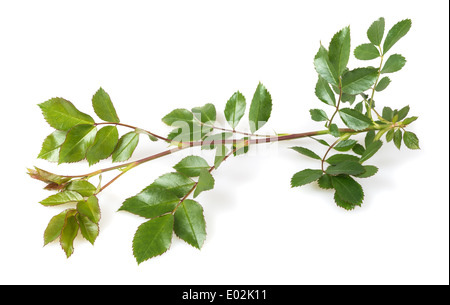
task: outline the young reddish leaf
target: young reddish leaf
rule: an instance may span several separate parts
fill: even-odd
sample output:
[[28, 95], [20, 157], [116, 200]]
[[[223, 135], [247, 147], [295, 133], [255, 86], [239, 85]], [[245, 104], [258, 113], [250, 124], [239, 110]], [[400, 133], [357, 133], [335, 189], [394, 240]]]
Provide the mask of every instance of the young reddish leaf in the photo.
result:
[[67, 213], [70, 210], [66, 210], [51, 218], [46, 229], [44, 233], [44, 246], [58, 238], [61, 234], [65, 221]]
[[75, 216], [75, 213], [71, 212], [68, 212], [66, 218], [65, 223], [61, 233], [60, 242], [60, 244], [66, 255], [68, 259], [74, 252], [73, 242], [78, 233], [79, 227], [78, 223]]

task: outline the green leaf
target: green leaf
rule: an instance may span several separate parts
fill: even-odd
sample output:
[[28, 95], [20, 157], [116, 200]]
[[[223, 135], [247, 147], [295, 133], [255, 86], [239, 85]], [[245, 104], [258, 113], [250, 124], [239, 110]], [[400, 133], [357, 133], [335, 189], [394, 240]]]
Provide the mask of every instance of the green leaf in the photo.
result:
[[335, 124], [331, 124], [329, 127], [330, 134], [335, 137], [340, 137], [340, 132], [338, 126]]
[[336, 192], [335, 191], [334, 198], [336, 205], [340, 207], [345, 209], [346, 210], [353, 210], [356, 206], [361, 204], [353, 204], [346, 201], [341, 198], [338, 192]]
[[170, 126], [183, 127], [186, 123], [194, 121], [193, 120], [193, 113], [186, 109], [175, 109], [164, 117], [163, 117], [162, 121], [166, 124]]
[[371, 43], [368, 43], [360, 45], [354, 49], [354, 55], [357, 59], [362, 60], [371, 60], [379, 57], [380, 55], [379, 51], [375, 45]]
[[70, 102], [62, 98], [53, 98], [38, 105], [41, 109], [45, 119], [49, 124], [49, 125], [58, 130], [67, 131], [73, 127], [80, 124], [94, 124], [94, 121], [92, 117], [86, 114], [81, 112]]
[[342, 200], [352, 204], [361, 204], [364, 198], [364, 193], [360, 184], [355, 181], [354, 179], [347, 175], [341, 175], [337, 176], [332, 176], [331, 178], [333, 186], [339, 196]]
[[381, 147], [383, 143], [379, 140], [377, 140], [368, 145], [366, 149], [362, 155], [361, 154], [360, 163], [362, 163], [364, 162], [373, 156]]
[[82, 196], [84, 197], [88, 197], [92, 195], [96, 192], [97, 188], [92, 184], [86, 180], [74, 180], [69, 183], [65, 189], [66, 190], [70, 191], [74, 191], [78, 193]]
[[200, 175], [200, 171], [203, 169], [209, 169], [210, 167], [206, 161], [201, 157], [197, 156], [187, 156], [174, 166], [173, 168], [177, 171], [189, 177], [196, 177]]
[[83, 215], [77, 213], [76, 218], [81, 232], [83, 237], [87, 240], [93, 245], [99, 233], [99, 228], [98, 224], [93, 222], [87, 217]]
[[316, 72], [325, 80], [329, 83], [333, 85], [338, 86], [339, 82], [339, 77], [338, 73], [335, 68], [331, 63], [328, 56], [328, 51], [321, 45], [314, 59], [314, 64]]
[[62, 230], [60, 240], [60, 244], [66, 255], [68, 259], [74, 252], [73, 242], [78, 233], [79, 226], [75, 217], [72, 213], [68, 213], [67, 217], [66, 218], [64, 226]]
[[375, 131], [373, 130], [371, 130], [367, 132], [364, 140], [364, 143], [366, 150], [370, 144], [374, 141], [375, 137]]
[[357, 143], [352, 147], [352, 151], [357, 154], [360, 155], [362, 155], [364, 153], [365, 149], [361, 144]]
[[396, 147], [399, 149], [401, 148], [402, 137], [403, 137], [401, 129], [397, 129], [394, 134], [393, 140]]
[[138, 144], [139, 140], [139, 134], [133, 131], [123, 135], [119, 140], [117, 145], [112, 155], [112, 161], [115, 162], [120, 162], [128, 160], [132, 155]]
[[335, 165], [331, 165], [326, 169], [326, 173], [330, 175], [334, 176], [342, 174], [352, 175], [356, 175], [364, 173], [365, 171], [364, 167], [358, 162], [352, 161], [345, 161], [338, 163]]
[[198, 202], [188, 199], [181, 203], [181, 204], [177, 209], [174, 215], [174, 231], [176, 235], [194, 247], [200, 249], [202, 246], [206, 238], [206, 225], [203, 213], [203, 208]]
[[207, 134], [213, 130], [211, 127], [201, 125], [193, 122], [185, 123], [184, 122], [184, 126], [173, 130], [167, 137], [169, 139], [176, 142], [183, 142], [198, 141], [204, 138]]
[[88, 165], [92, 165], [102, 160], [108, 158], [113, 152], [118, 144], [119, 134], [116, 126], [105, 126], [98, 131], [92, 146], [89, 147], [86, 154], [86, 158], [90, 164]]
[[325, 189], [332, 189], [333, 187], [331, 180], [331, 176], [327, 174], [323, 174], [318, 180], [318, 184], [320, 188]]
[[318, 98], [323, 102], [331, 106], [335, 106], [336, 104], [335, 94], [334, 93], [331, 89], [327, 81], [324, 79], [319, 75], [317, 83], [315, 89], [315, 93]]
[[402, 123], [405, 125], [409, 125], [410, 124], [419, 118], [416, 116], [412, 116], [414, 117], [411, 117], [404, 119]]
[[201, 148], [204, 149], [213, 149], [217, 147], [217, 146], [221, 146], [224, 140], [233, 136], [233, 132], [224, 132], [220, 133], [206, 136], [203, 140], [203, 142]]
[[229, 149], [224, 145], [219, 145], [221, 146], [217, 146], [216, 151], [214, 162], [214, 166], [216, 170], [217, 169], [225, 159], [228, 153]]
[[406, 19], [404, 20], [399, 22], [392, 27], [387, 34], [383, 46], [383, 54], [387, 54], [385, 53], [400, 39], [405, 35], [406, 35], [409, 30], [411, 27], [411, 21], [410, 19]]
[[374, 175], [378, 172], [378, 168], [374, 166], [370, 165], [367, 165], [363, 166], [365, 170], [366, 171], [358, 175], [355, 175], [356, 177], [361, 178], [366, 178], [370, 177]]
[[419, 140], [418, 138], [413, 132], [405, 131], [403, 137], [404, 144], [410, 149], [420, 149], [419, 144]]
[[88, 148], [93, 144], [97, 131], [96, 126], [91, 125], [82, 124], [84, 125], [77, 125], [70, 129], [67, 134], [66, 139], [62, 145], [60, 149], [59, 160], [58, 159], [59, 164], [64, 163], [77, 162], [85, 159]]
[[362, 130], [369, 127], [372, 123], [370, 119], [356, 110], [348, 108], [344, 108], [339, 110], [339, 113], [342, 120], [346, 126], [357, 131]]
[[290, 149], [292, 149], [306, 156], [319, 160], [322, 158], [315, 153], [309, 149], [307, 148], [296, 146], [294, 147], [290, 147]]
[[378, 69], [371, 67], [365, 68], [359, 68], [349, 71], [342, 76], [342, 92], [350, 94], [358, 94], [363, 92], [369, 89], [375, 82], [378, 76]]
[[155, 180], [152, 184], [153, 185], [161, 187], [174, 194], [179, 198], [184, 197], [192, 188], [196, 184], [193, 180], [180, 173], [176, 172], [171, 172], [173, 173], [168, 173], [161, 176]]
[[65, 223], [65, 220], [68, 210], [66, 210], [51, 218], [46, 229], [44, 233], [44, 246], [58, 238], [60, 236]]
[[98, 91], [95, 94], [92, 99], [92, 104], [95, 112], [99, 118], [107, 122], [113, 122], [117, 123], [120, 122], [115, 109], [113, 105], [109, 95], [100, 87]]
[[238, 124], [241, 119], [245, 113], [246, 105], [246, 101], [244, 96], [238, 91], [236, 91], [227, 102], [224, 110], [224, 114], [227, 121], [230, 126], [234, 129]]
[[293, 175], [291, 179], [291, 185], [292, 187], [296, 187], [308, 184], [315, 181], [319, 179], [323, 174], [322, 170], [319, 170], [305, 169]]
[[139, 264], [151, 258], [162, 254], [168, 250], [171, 244], [174, 225], [174, 217], [171, 213], [148, 221], [139, 226], [133, 238], [133, 253], [138, 264]]
[[392, 121], [394, 114], [393, 110], [389, 107], [385, 106], [386, 107], [383, 107], [382, 113], [382, 117], [386, 120], [390, 122]]
[[196, 198], [201, 192], [210, 190], [214, 188], [215, 181], [208, 169], [201, 169], [200, 172], [198, 181], [197, 186], [194, 192], [193, 197]]
[[47, 160], [48, 161], [53, 162], [57, 162], [59, 158], [59, 154], [61, 145], [62, 145], [66, 138], [67, 132], [65, 131], [56, 130], [48, 136], [46, 138], [43, 143], [40, 153], [39, 152], [38, 158]]
[[377, 84], [375, 88], [376, 91], [379, 92], [380, 92], [387, 88], [391, 81], [389, 77], [383, 77]]
[[47, 206], [53, 206], [62, 204], [69, 203], [77, 202], [83, 200], [83, 197], [78, 193], [74, 191], [63, 191], [50, 196], [40, 202], [42, 205]]
[[335, 150], [340, 151], [342, 152], [347, 151], [353, 148], [353, 146], [357, 143], [356, 140], [350, 139], [346, 139], [348, 140], [343, 140], [341, 141], [336, 145], [334, 147]]
[[393, 140], [394, 134], [394, 129], [390, 129], [386, 134], [386, 141], [389, 142]]
[[77, 211], [83, 215], [89, 218], [92, 222], [97, 223], [99, 222], [101, 216], [100, 212], [100, 208], [98, 202], [98, 200], [96, 196], [92, 195], [93, 196], [89, 196], [86, 200], [79, 201], [77, 205]]
[[385, 21], [383, 17], [382, 17], [372, 23], [367, 32], [367, 35], [368, 39], [375, 45], [380, 47], [381, 43], [384, 33], [385, 25]]
[[192, 112], [194, 117], [199, 121], [206, 124], [213, 124], [216, 120], [216, 110], [214, 105], [210, 103], [208, 103], [204, 105], [205, 106], [192, 108]]
[[357, 156], [346, 154], [335, 154], [327, 159], [326, 162], [332, 165], [336, 165], [342, 162], [347, 161], [359, 162], [359, 158]]
[[330, 63], [333, 65], [335, 70], [340, 77], [346, 68], [350, 54], [350, 27], [345, 27], [334, 35], [330, 43], [329, 48], [328, 54]]
[[391, 73], [396, 72], [402, 69], [406, 62], [406, 60], [402, 55], [398, 54], [392, 54], [387, 60], [381, 71], [381, 73]]
[[119, 211], [123, 210], [134, 214], [140, 216], [147, 218], [154, 218], [173, 211], [179, 202], [181, 200], [174, 193], [170, 192], [165, 188], [157, 185], [152, 184], [146, 188], [138, 194], [125, 200], [122, 205], [119, 209]]
[[328, 121], [328, 117], [325, 111], [321, 109], [312, 109], [311, 108], [310, 113], [312, 120], [319, 122], [322, 121]]
[[250, 107], [249, 112], [249, 120], [251, 133], [253, 133], [260, 129], [267, 122], [270, 117], [272, 108], [272, 99], [270, 94], [264, 86], [263, 84], [259, 83], [254, 94]]
[[404, 107], [398, 111], [398, 121], [400, 121], [404, 119], [407, 115], [409, 113], [410, 107], [408, 106], [406, 106]]

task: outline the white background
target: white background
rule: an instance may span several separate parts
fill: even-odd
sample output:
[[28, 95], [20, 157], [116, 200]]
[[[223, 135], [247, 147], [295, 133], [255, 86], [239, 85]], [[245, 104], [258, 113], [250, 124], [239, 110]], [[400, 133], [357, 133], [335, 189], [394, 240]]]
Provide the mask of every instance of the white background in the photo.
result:
[[[448, 284], [449, 280], [448, 91], [448, 1], [70, 1], [1, 1], [0, 8], [1, 196], [0, 221], [0, 284]], [[95, 117], [90, 99], [100, 85], [111, 95], [121, 121], [165, 135], [169, 131], [160, 118], [177, 107], [191, 108], [211, 102], [216, 105], [222, 122], [224, 104], [235, 91], [241, 90], [249, 103], [259, 80], [271, 91], [274, 107], [265, 132], [299, 132], [322, 129], [321, 124], [310, 120], [308, 109], [321, 108], [331, 111], [313, 95], [317, 77], [312, 63], [320, 41], [327, 47], [333, 34], [345, 26], [351, 26], [352, 47], [367, 42], [366, 31], [372, 22], [382, 16], [386, 18], [386, 30], [402, 19], [411, 18], [413, 24], [409, 33], [392, 48], [391, 53], [401, 53], [408, 61], [403, 70], [391, 75], [392, 83], [384, 92], [376, 94], [377, 104], [399, 108], [409, 104], [412, 114], [421, 117], [408, 129], [419, 135], [421, 150], [396, 149], [392, 143], [386, 144], [370, 162], [380, 168], [378, 175], [361, 182], [365, 191], [364, 205], [350, 213], [335, 206], [332, 192], [320, 190], [315, 184], [293, 189], [288, 184], [294, 172], [319, 164], [286, 148], [293, 145], [306, 145], [323, 154], [323, 148], [308, 139], [260, 147], [247, 155], [230, 159], [215, 172], [216, 188], [197, 197], [204, 206], [208, 235], [201, 252], [175, 237], [169, 251], [138, 266], [132, 254], [131, 243], [135, 230], [144, 219], [126, 212], [116, 212], [125, 198], [134, 195], [160, 175], [166, 172], [188, 152], [173, 155], [141, 166], [128, 173], [101, 194], [101, 231], [94, 247], [81, 238], [76, 238], [74, 255], [68, 260], [57, 242], [43, 247], [43, 232], [50, 218], [65, 207], [44, 208], [38, 202], [50, 194], [41, 183], [26, 176], [26, 168], [34, 165], [63, 174], [84, 173], [110, 164], [109, 160], [91, 169], [84, 163], [57, 166], [36, 158], [43, 140], [52, 130], [43, 119], [37, 104], [56, 96], [70, 100], [81, 110]], [[134, 159], [166, 149], [164, 142], [151, 143], [142, 137]], [[348, 66], [379, 65], [375, 62], [358, 62], [353, 56]], [[210, 160], [213, 155], [193, 150]], [[245, 119], [238, 128], [247, 129]]]

